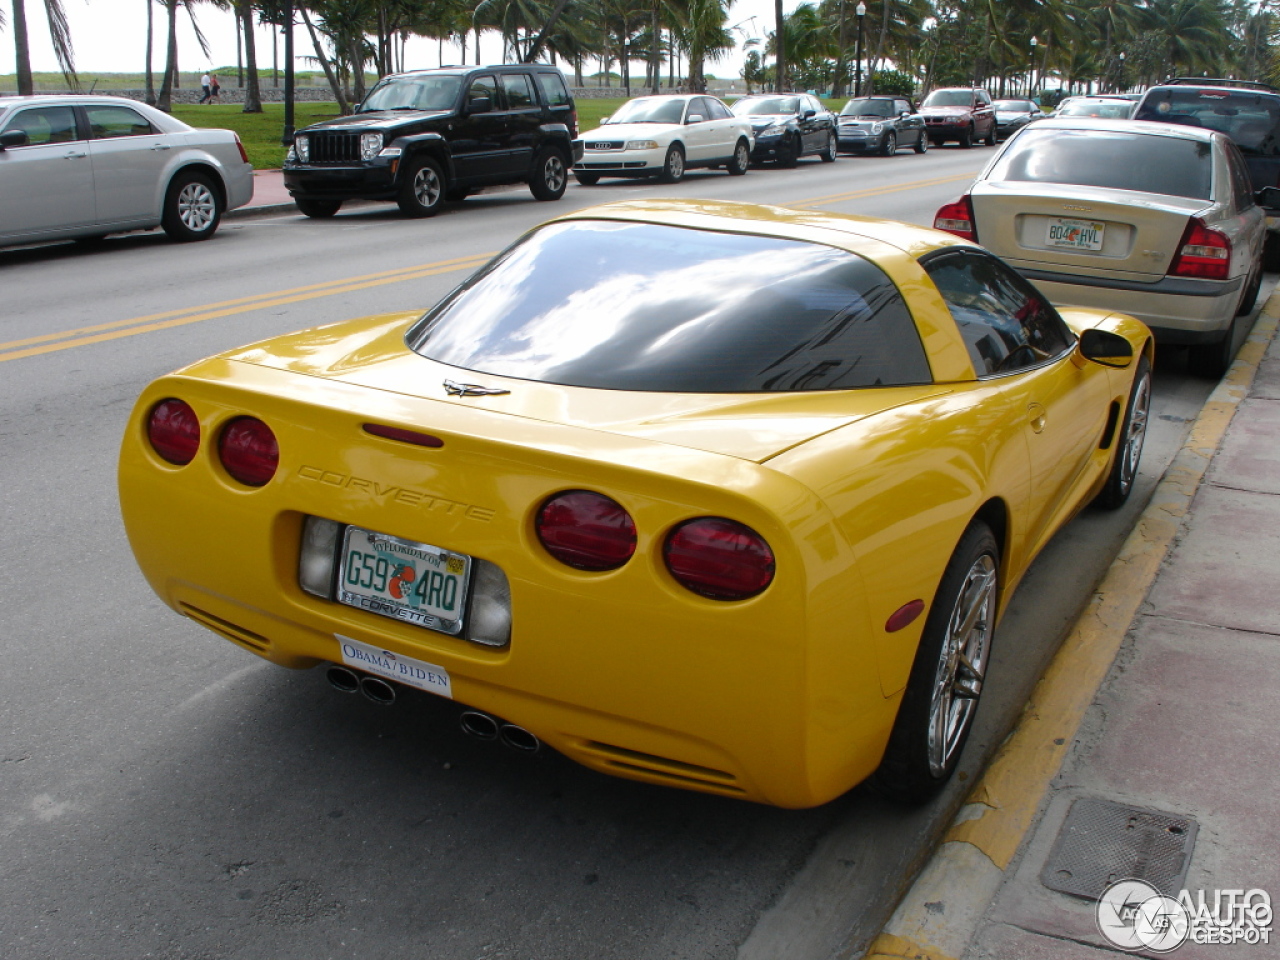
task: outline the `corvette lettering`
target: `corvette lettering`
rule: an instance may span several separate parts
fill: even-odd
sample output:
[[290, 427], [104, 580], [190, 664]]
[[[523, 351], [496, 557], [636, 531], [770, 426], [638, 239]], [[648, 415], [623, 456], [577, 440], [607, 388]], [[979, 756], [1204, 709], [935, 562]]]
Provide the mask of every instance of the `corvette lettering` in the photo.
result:
[[447, 514], [460, 514], [470, 519], [486, 522], [492, 520], [496, 510], [440, 497], [421, 491], [306, 465], [299, 468], [298, 476], [306, 480], [340, 488], [362, 491], [378, 500], [395, 502], [410, 506], [418, 506], [428, 510], [438, 510]]

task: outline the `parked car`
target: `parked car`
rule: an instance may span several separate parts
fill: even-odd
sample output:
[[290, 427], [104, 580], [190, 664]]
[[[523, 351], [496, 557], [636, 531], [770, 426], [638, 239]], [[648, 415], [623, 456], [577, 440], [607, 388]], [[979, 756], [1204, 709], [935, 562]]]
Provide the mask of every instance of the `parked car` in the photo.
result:
[[722, 166], [732, 175], [746, 174], [755, 140], [752, 121], [735, 115], [717, 98], [704, 95], [659, 95], [633, 99], [622, 105], [602, 126], [583, 135], [584, 156], [573, 172], [578, 182], [585, 185], [595, 185], [601, 177], [655, 177], [665, 183], [679, 183], [689, 168]]
[[840, 113], [838, 131], [839, 148], [847, 152], [860, 153], [876, 152], [884, 156], [892, 156], [901, 146], [910, 146], [918, 153], [926, 153], [929, 142], [926, 132], [924, 119], [908, 98], [891, 96], [866, 96], [849, 100]]
[[1118, 506], [1132, 490], [1149, 411], [1151, 341], [1143, 324], [1109, 310], [1057, 310], [1013, 270], [977, 246], [912, 224], [728, 202], [663, 199], [582, 209], [531, 231], [419, 318], [401, 312], [292, 333], [194, 364], [145, 388], [127, 424], [118, 471], [123, 518], [134, 553], [152, 587], [172, 608], [257, 656], [291, 668], [323, 666], [336, 688], [389, 703], [410, 687], [458, 701], [464, 730], [532, 752], [544, 743], [604, 774], [794, 808], [824, 803], [874, 773], [885, 792], [914, 801], [936, 792], [954, 771], [990, 673], [995, 624], [1036, 553], [1087, 502]]
[[1241, 153], [1227, 137], [1207, 130], [1135, 121], [1056, 118], [1043, 120], [1015, 135], [962, 198], [938, 210], [934, 225], [983, 244], [1034, 282], [1053, 302], [1119, 310], [1144, 320], [1163, 344], [1189, 344], [1192, 368], [1207, 375], [1220, 376], [1234, 357], [1238, 319], [1251, 310], [1261, 284], [1265, 218], [1255, 199]]
[[373, 88], [352, 114], [306, 127], [297, 133], [283, 168], [284, 184], [304, 215], [320, 218], [332, 217], [347, 199], [394, 200], [408, 217], [435, 216], [447, 200], [460, 200], [476, 189], [492, 185], [527, 183], [536, 200], [555, 201], [563, 195], [575, 156], [576, 106], [560, 71], [550, 66], [524, 64], [511, 66], [455, 67], [416, 71], [386, 77]]
[[1219, 131], [1229, 137], [1243, 153], [1254, 189], [1280, 185], [1280, 92], [1266, 84], [1199, 78], [1178, 78], [1147, 90], [1134, 112], [1133, 119], [1173, 123]]
[[252, 167], [236, 134], [227, 130], [194, 128], [160, 111], [130, 99], [105, 96], [56, 95], [0, 98], [0, 246], [64, 239], [92, 239], [113, 233], [161, 227], [177, 241], [205, 240], [214, 235], [224, 211], [247, 204], [253, 197]]
[[818, 156], [825, 162], [834, 162], [837, 156], [836, 128], [835, 117], [816, 97], [808, 94], [796, 93], [745, 96], [736, 101], [729, 109], [735, 115], [751, 122], [755, 142], [751, 157], [754, 163], [773, 161], [785, 166], [794, 166], [800, 157], [812, 155]]
[[1084, 96], [1069, 98], [1064, 101], [1052, 115], [1057, 118], [1078, 117], [1113, 119], [1128, 119], [1134, 111], [1135, 103], [1127, 97], [1105, 96]]
[[967, 148], [980, 141], [991, 147], [996, 141], [996, 120], [991, 96], [982, 88], [940, 88], [929, 93], [922, 102], [920, 110], [925, 119], [926, 129], [932, 144], [939, 146], [953, 139], [962, 147]]
[[993, 105], [996, 121], [996, 140], [1006, 139], [1027, 124], [1044, 116], [1039, 106], [1033, 100], [1017, 98], [994, 100]]

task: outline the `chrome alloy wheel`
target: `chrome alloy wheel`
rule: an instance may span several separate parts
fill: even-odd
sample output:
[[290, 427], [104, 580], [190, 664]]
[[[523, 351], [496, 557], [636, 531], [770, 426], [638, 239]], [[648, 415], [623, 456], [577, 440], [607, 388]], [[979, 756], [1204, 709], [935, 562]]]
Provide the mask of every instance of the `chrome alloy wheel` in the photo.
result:
[[1122, 495], [1128, 495], [1136, 477], [1147, 431], [1151, 392], [1151, 378], [1149, 374], [1142, 376], [1134, 389], [1126, 432], [1122, 440], [1122, 447], [1118, 455], [1122, 458], [1118, 483]]
[[424, 165], [416, 171], [412, 184], [413, 194], [420, 206], [425, 210], [429, 210], [433, 208], [440, 202], [443, 190], [440, 178], [435, 169], [429, 165]]
[[546, 159], [543, 170], [543, 181], [549, 193], [559, 193], [564, 189], [567, 179], [566, 169], [563, 160], [559, 154], [553, 152]]
[[994, 627], [997, 578], [995, 557], [983, 552], [975, 560], [966, 575], [949, 618], [932, 686], [928, 734], [928, 760], [933, 776], [943, 776], [964, 739], [981, 694]]
[[202, 233], [210, 229], [214, 222], [217, 212], [217, 200], [209, 186], [200, 180], [194, 180], [182, 186], [177, 199], [177, 213], [182, 224], [194, 233]]

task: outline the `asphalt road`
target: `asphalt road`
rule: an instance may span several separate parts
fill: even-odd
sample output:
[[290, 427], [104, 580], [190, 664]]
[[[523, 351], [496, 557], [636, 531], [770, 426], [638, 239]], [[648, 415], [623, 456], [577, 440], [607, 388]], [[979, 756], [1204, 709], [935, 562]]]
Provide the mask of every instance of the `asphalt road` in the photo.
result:
[[466, 269], [548, 216], [600, 201], [670, 195], [758, 201], [929, 222], [938, 205], [957, 196], [991, 151], [949, 149], [750, 172], [745, 178], [697, 171], [676, 187], [606, 181], [546, 205], [515, 188], [478, 196], [429, 221], [402, 221], [390, 205], [353, 206], [329, 222], [277, 215], [227, 221], [211, 242], [176, 246], [158, 234], [113, 238], [94, 248], [65, 244], [0, 252], [0, 784], [0, 958], [15, 960], [425, 958], [433, 960], [649, 960], [719, 958], [810, 960], [861, 955], [989, 751], [1010, 727], [1036, 678], [1111, 558], [1211, 386], [1188, 378], [1175, 350], [1158, 361], [1153, 426], [1137, 493], [1120, 515], [1087, 510], [1056, 539], [1019, 591], [1001, 628], [986, 697], [954, 790], [922, 810], [898, 810], [862, 788], [818, 810], [786, 811], [609, 779], [550, 754], [531, 759], [461, 735], [452, 703], [408, 692], [390, 709], [330, 689], [321, 671], [295, 673], [268, 665], [160, 606], [134, 567], [118, 516], [114, 471], [117, 445], [135, 396], [149, 379], [209, 353], [295, 329], [363, 314], [427, 307], [466, 275]]

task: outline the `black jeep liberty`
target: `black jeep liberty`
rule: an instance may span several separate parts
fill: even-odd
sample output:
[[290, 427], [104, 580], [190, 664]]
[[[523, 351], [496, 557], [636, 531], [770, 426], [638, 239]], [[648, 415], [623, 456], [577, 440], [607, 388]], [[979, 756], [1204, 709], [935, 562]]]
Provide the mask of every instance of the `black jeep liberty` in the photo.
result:
[[480, 67], [451, 67], [411, 72], [382, 78], [352, 115], [313, 125], [298, 131], [283, 168], [284, 183], [302, 213], [310, 217], [332, 217], [347, 199], [395, 200], [406, 215], [420, 217], [435, 215], [445, 200], [460, 200], [481, 186], [526, 182], [538, 200], [557, 200], [564, 194], [570, 169], [578, 152], [576, 106], [559, 70], [545, 65], [504, 65]]

